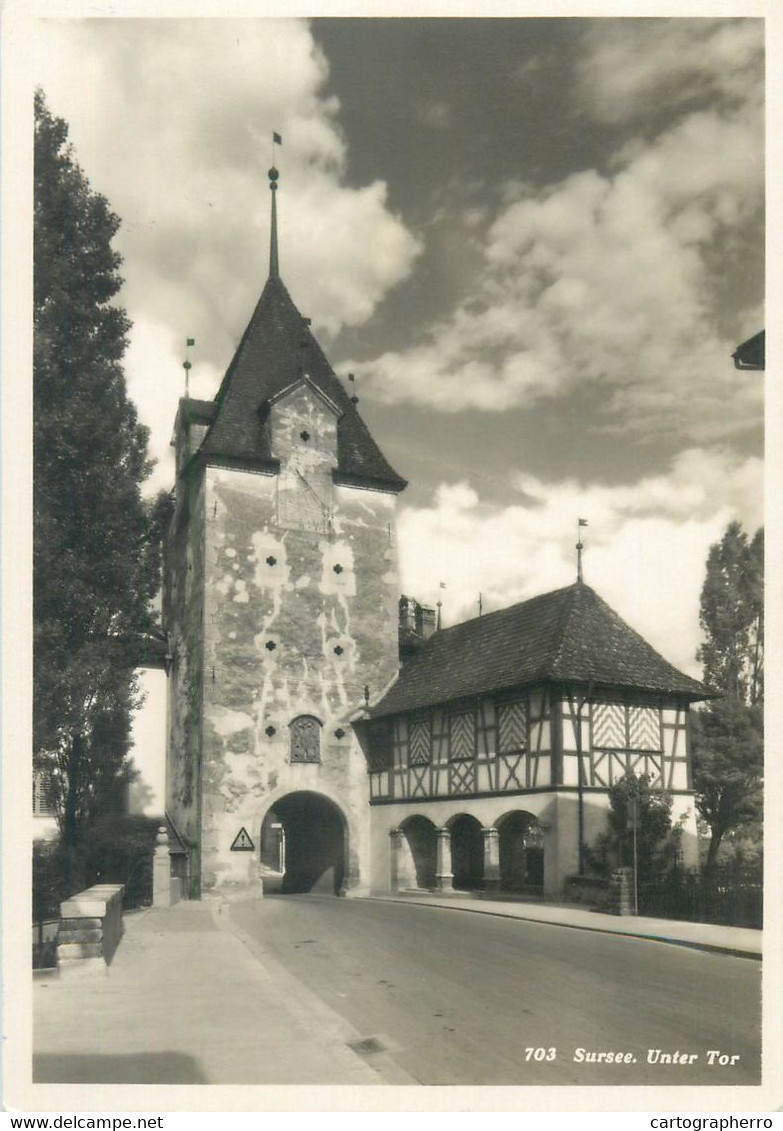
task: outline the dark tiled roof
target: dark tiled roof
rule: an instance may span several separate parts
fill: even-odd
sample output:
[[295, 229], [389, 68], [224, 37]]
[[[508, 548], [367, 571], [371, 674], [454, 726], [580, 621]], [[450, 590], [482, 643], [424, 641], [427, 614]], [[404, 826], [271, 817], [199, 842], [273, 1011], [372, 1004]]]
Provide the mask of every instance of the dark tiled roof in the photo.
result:
[[201, 452], [210, 457], [270, 465], [275, 463], [263, 409], [272, 396], [299, 380], [303, 367], [313, 382], [338, 408], [342, 415], [338, 423], [338, 466], [335, 470], [338, 478], [395, 491], [403, 490], [406, 484], [385, 459], [280, 279], [274, 275], [268, 280], [215, 399], [219, 411], [201, 446]]
[[765, 331], [763, 330], [738, 346], [732, 355], [736, 369], [765, 370]]
[[588, 683], [609, 687], [672, 693], [696, 700], [711, 696], [703, 685], [675, 669], [617, 615], [589, 586], [579, 583], [438, 632], [404, 666], [396, 683], [370, 712], [373, 716], [391, 715], [472, 695], [539, 682]]

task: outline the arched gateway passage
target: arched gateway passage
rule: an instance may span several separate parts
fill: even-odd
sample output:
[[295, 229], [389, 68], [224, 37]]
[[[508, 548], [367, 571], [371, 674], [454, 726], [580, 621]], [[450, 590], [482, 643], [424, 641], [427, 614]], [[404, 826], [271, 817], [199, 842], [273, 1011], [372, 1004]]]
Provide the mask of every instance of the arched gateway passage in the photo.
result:
[[[322, 795], [311, 791], [297, 791], [283, 797], [274, 804], [274, 809], [267, 813], [261, 829], [262, 863], [275, 864], [270, 860], [264, 861], [264, 853], [276, 854], [284, 874], [280, 891], [291, 894], [314, 891], [339, 893], [343, 887], [346, 871], [348, 840], [346, 820], [337, 805]], [[284, 845], [282, 854], [277, 846]]]

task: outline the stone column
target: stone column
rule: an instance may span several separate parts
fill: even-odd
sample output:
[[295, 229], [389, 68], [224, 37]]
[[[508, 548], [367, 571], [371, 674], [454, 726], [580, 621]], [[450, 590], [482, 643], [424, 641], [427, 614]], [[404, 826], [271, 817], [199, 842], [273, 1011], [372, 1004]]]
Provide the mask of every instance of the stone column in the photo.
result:
[[402, 843], [403, 833], [400, 828], [394, 828], [389, 831], [390, 845], [390, 875], [391, 889], [392, 893], [397, 893], [403, 885], [402, 880], [403, 865], [402, 862]]
[[436, 875], [436, 888], [440, 891], [453, 891], [453, 879], [451, 849], [451, 835], [448, 828], [443, 827], [436, 830], [437, 840]]
[[171, 868], [169, 848], [168, 832], [166, 826], [160, 826], [157, 835], [157, 839], [153, 862], [153, 907], [170, 907], [174, 901], [172, 897]]
[[482, 831], [484, 842], [484, 890], [489, 891], [498, 891], [500, 887], [499, 838], [499, 830], [494, 827], [483, 827]]

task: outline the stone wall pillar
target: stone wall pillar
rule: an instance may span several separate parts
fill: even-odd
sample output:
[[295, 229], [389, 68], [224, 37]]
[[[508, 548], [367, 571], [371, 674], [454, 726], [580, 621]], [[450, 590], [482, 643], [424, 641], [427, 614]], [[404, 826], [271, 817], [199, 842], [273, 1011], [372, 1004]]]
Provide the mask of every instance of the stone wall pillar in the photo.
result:
[[483, 827], [482, 832], [484, 843], [484, 890], [489, 891], [498, 891], [500, 887], [499, 833], [498, 829], [494, 827]]
[[122, 910], [123, 885], [104, 884], [95, 886], [71, 897], [60, 904], [60, 923], [57, 948], [58, 966], [61, 977], [76, 973], [105, 972], [118, 946], [123, 933]]
[[157, 835], [157, 840], [153, 862], [153, 907], [170, 907], [181, 899], [181, 879], [171, 876], [171, 862], [168, 829], [164, 826], [160, 826]]
[[451, 834], [448, 828], [443, 827], [436, 830], [437, 840], [436, 873], [436, 888], [440, 891], [453, 891], [453, 878], [451, 848]]

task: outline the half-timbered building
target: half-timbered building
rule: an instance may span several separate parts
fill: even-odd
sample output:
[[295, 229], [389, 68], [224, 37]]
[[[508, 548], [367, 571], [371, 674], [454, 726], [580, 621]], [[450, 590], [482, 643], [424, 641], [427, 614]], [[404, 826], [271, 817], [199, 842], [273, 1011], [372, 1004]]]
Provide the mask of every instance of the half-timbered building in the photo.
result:
[[695, 863], [696, 832], [688, 738], [689, 705], [708, 694], [702, 685], [674, 668], [582, 581], [573, 585], [434, 633], [405, 663], [395, 683], [357, 724], [367, 756], [372, 828], [372, 873], [376, 886], [392, 888], [497, 888], [560, 891], [567, 876], [579, 870], [581, 854], [605, 830], [611, 784], [628, 774], [647, 775], [651, 785], [673, 795], [673, 818], [682, 824], [685, 861]]

